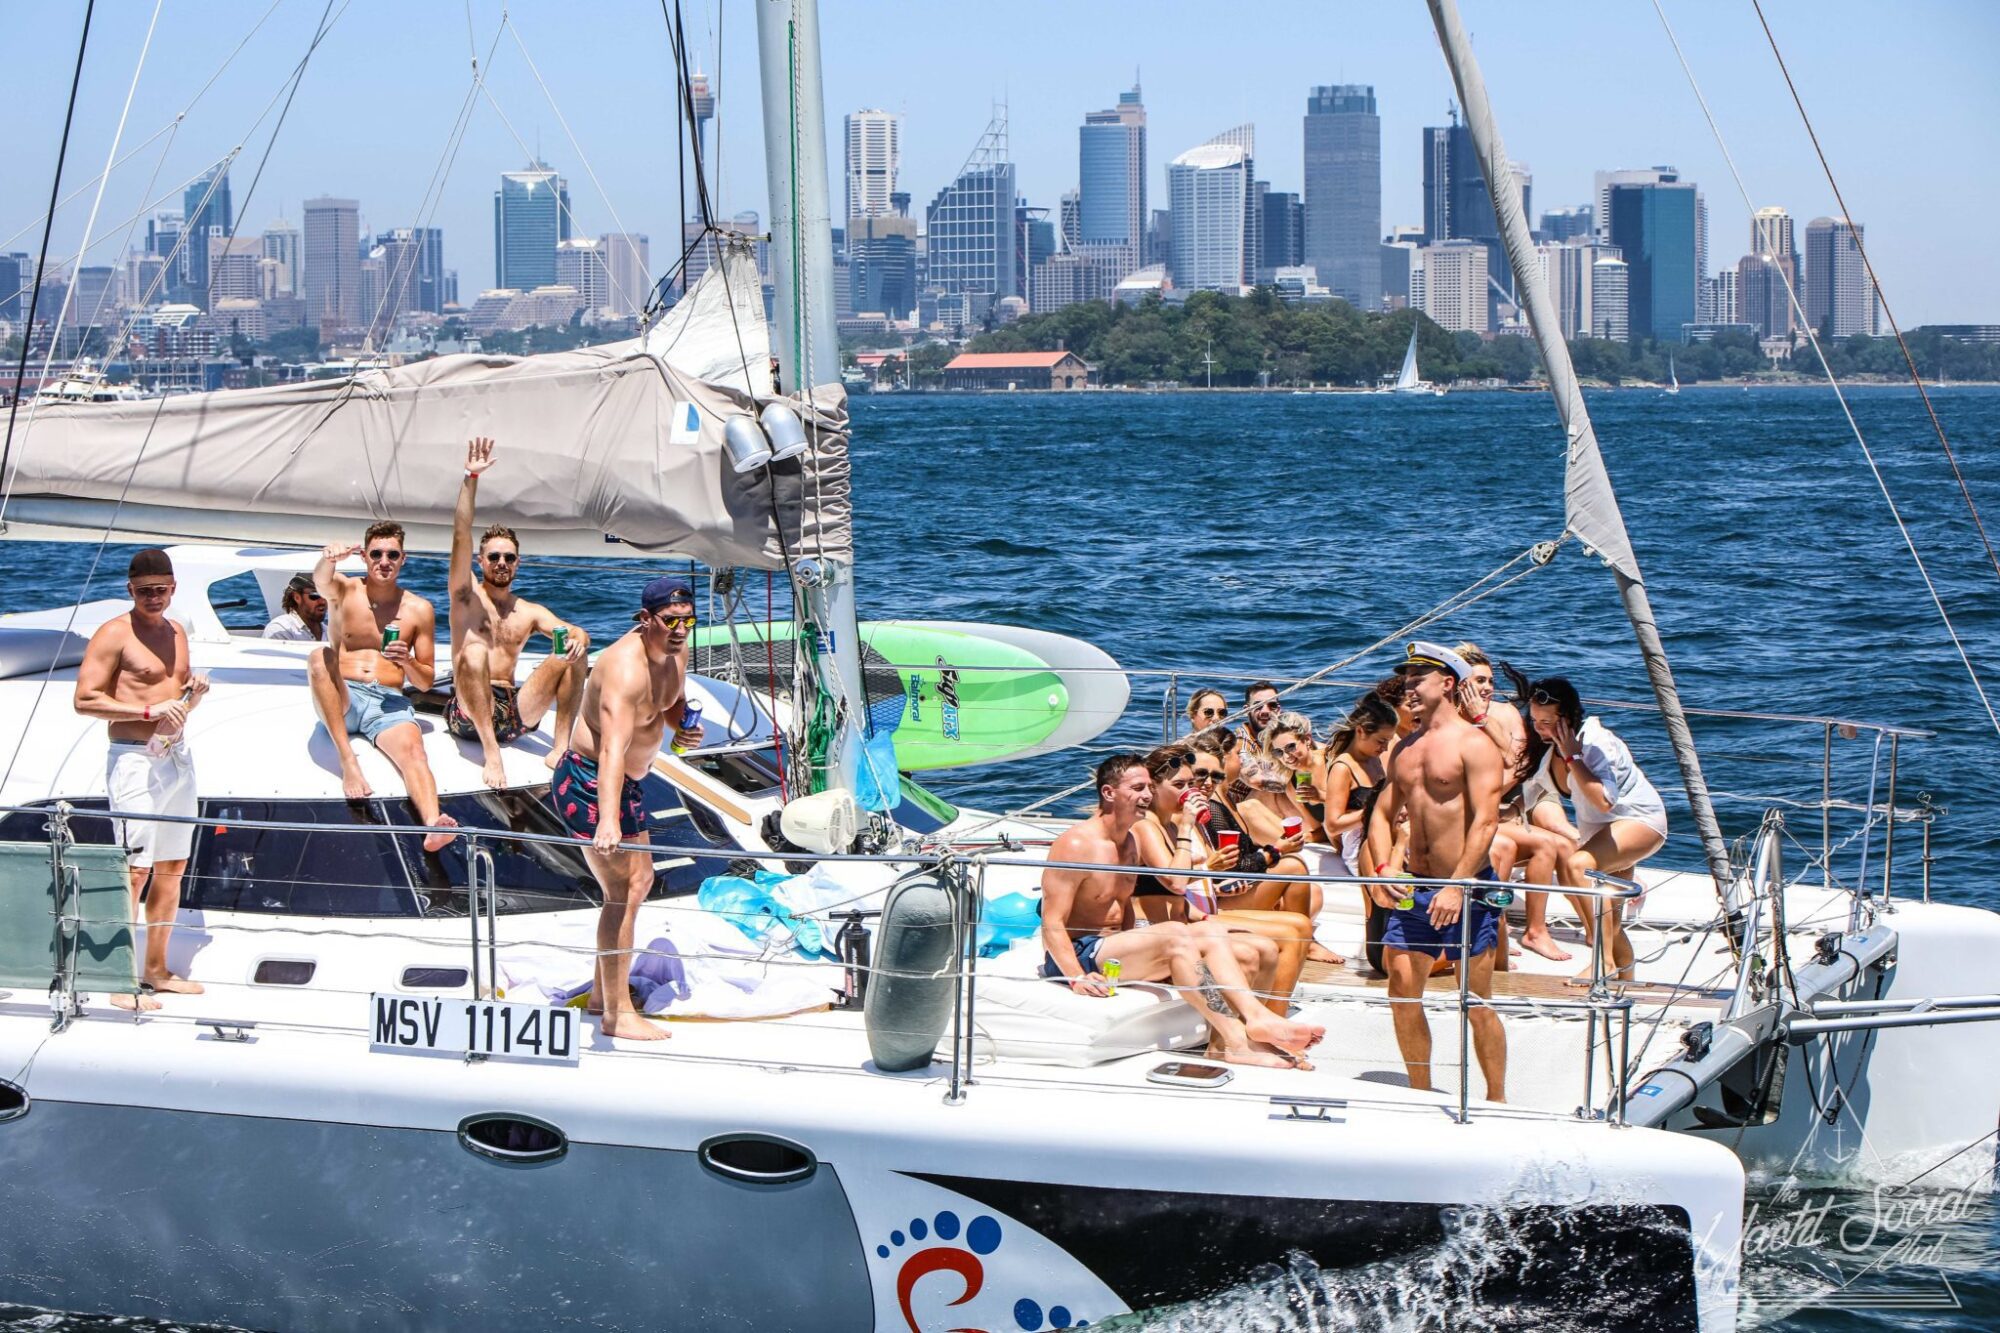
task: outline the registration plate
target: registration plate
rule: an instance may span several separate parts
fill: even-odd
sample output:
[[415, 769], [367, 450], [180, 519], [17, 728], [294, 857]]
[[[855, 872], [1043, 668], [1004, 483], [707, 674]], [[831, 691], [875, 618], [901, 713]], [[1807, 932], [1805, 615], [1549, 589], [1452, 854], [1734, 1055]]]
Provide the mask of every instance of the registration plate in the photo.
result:
[[384, 1052], [501, 1058], [569, 1064], [578, 1063], [578, 1010], [565, 1007], [376, 993], [371, 996], [371, 1049]]

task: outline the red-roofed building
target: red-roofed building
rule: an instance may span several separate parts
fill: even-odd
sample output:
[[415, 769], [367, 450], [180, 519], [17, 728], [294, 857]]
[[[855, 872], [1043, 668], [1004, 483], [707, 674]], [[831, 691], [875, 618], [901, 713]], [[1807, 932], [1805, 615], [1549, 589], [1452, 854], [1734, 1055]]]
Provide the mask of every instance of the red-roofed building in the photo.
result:
[[973, 390], [1075, 390], [1088, 388], [1089, 367], [1082, 359], [1067, 351], [1042, 352], [962, 353], [947, 364], [943, 371], [945, 388]]

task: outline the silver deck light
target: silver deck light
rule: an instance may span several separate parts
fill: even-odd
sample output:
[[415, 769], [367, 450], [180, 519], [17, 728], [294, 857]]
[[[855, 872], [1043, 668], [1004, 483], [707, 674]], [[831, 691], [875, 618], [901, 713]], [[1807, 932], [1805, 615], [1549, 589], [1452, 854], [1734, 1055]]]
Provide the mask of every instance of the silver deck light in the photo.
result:
[[733, 470], [740, 474], [755, 470], [769, 463], [773, 457], [771, 446], [756, 419], [746, 413], [730, 416], [725, 425], [725, 443]]
[[769, 437], [771, 461], [780, 462], [799, 456], [807, 450], [809, 442], [801, 419], [797, 412], [785, 403], [775, 401], [764, 408], [761, 417], [764, 432]]

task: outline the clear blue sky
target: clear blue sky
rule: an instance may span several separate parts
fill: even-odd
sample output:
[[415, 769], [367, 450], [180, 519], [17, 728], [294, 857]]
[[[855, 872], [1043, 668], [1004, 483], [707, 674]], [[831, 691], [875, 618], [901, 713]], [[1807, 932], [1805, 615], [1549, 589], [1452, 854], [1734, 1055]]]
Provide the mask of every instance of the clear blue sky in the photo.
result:
[[[1257, 124], [1259, 172], [1279, 190], [1299, 189], [1303, 99], [1312, 83], [1372, 82], [1384, 122], [1383, 226], [1421, 222], [1419, 128], [1440, 122], [1451, 89], [1422, 4], [1098, 0], [1086, 6], [1039, 0], [1001, 7], [894, 0], [823, 0], [827, 113], [836, 154], [842, 112], [877, 105], [905, 114], [902, 183], [920, 205], [955, 172], [999, 99], [1008, 102], [1020, 187], [1033, 203], [1051, 206], [1076, 180], [1076, 127], [1085, 111], [1109, 105], [1140, 70], [1150, 119], [1151, 190], [1162, 195], [1164, 162], [1183, 149], [1243, 120]], [[1766, 0], [1767, 10], [1902, 322], [2000, 322], [2000, 250], [1987, 242], [2000, 208], [2000, 174], [1992, 169], [2000, 106], [2000, 4]], [[678, 216], [670, 69], [659, 5], [638, 0], [514, 4], [515, 34], [502, 35], [489, 71], [494, 106], [481, 100], [433, 215], [467, 301], [492, 282], [491, 197], [498, 172], [521, 165], [523, 140], [569, 177], [576, 215], [589, 234], [623, 227], [652, 235], [655, 267], [666, 264]], [[1535, 209], [1588, 201], [1593, 169], [1673, 163], [1705, 189], [1715, 263], [1733, 260], [1747, 244], [1747, 213], [1649, 2], [1464, 3], [1511, 154], [1533, 168]], [[339, 18], [311, 66], [245, 218], [255, 230], [317, 193], [356, 196], [371, 229], [414, 223], [469, 80], [469, 48], [493, 43], [501, 8], [484, 1], [456, 5], [408, 0], [333, 0]], [[1806, 220], [1836, 210], [1748, 3], [1664, 0], [1754, 198]], [[275, 113], [250, 129], [305, 49], [324, 0], [283, 0], [176, 132], [155, 137], [112, 176], [97, 225], [96, 263], [122, 252], [126, 220], [143, 205], [244, 143], [231, 183], [241, 210]], [[33, 251], [50, 180], [83, 4], [51, 0], [9, 13], [10, 151], [0, 159], [0, 249]], [[144, 69], [121, 151], [130, 151], [168, 124], [266, 11], [269, 0], [229, 4], [168, 0]], [[720, 88], [724, 211], [765, 206], [751, 5], [686, 10], [692, 43]], [[64, 192], [102, 168], [153, 7], [149, 0], [100, 2]], [[92, 200], [89, 190], [58, 215], [56, 253], [73, 254]], [[583, 151], [579, 156], [527, 64], [533, 58]]]

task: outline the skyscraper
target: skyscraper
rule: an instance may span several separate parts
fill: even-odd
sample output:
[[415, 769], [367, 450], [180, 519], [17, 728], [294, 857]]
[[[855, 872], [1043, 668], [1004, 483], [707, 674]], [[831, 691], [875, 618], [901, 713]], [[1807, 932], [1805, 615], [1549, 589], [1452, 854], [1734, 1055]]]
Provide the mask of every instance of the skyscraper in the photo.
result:
[[1684, 325], [1697, 322], [1697, 198], [1693, 184], [1665, 181], [1645, 184], [1614, 184], [1609, 187], [1611, 244], [1618, 246], [1628, 270], [1629, 333], [1633, 339], [1649, 338], [1662, 342], [1680, 342]]
[[1766, 255], [1781, 259], [1795, 257], [1793, 218], [1784, 208], [1772, 206], [1757, 210], [1751, 218], [1751, 237], [1749, 253], [1753, 255]]
[[[1107, 262], [1122, 266], [1119, 279], [1142, 264], [1148, 212], [1146, 114], [1138, 85], [1120, 94], [1116, 107], [1087, 113], [1079, 130], [1078, 244], [1088, 245]], [[1127, 247], [1129, 255], [1121, 259], [1110, 247]]]
[[197, 179], [184, 190], [184, 214], [189, 241], [183, 249], [179, 267], [184, 281], [182, 298], [207, 308], [210, 268], [210, 240], [228, 237], [232, 226], [233, 216], [229, 181], [226, 167], [217, 166]]
[[950, 296], [965, 296], [963, 308], [974, 322], [982, 321], [995, 303], [1004, 297], [1020, 295], [1014, 288], [1016, 269], [1015, 167], [1007, 158], [1007, 126], [1003, 112], [990, 123], [970, 158], [954, 181], [939, 191], [925, 211], [926, 258], [926, 289]]
[[1785, 268], [1793, 260], [1765, 254], [1751, 254], [1741, 257], [1735, 273], [1736, 317], [1738, 321], [1756, 326], [1761, 336], [1767, 338], [1788, 337], [1795, 327]]
[[[1484, 173], [1469, 129], [1459, 123], [1455, 107], [1449, 109], [1450, 125], [1423, 129], [1425, 237], [1431, 244], [1448, 239], [1477, 240], [1488, 250], [1489, 304], [1496, 304], [1502, 295], [1512, 300], [1513, 277], [1499, 234], [1499, 227]], [[1526, 170], [1516, 166], [1515, 180]]]
[[1845, 218], [1819, 217], [1806, 226], [1803, 283], [1803, 305], [1809, 326], [1823, 337], [1842, 338], [1857, 334], [1874, 335], [1879, 332], [1879, 308], [1859, 249], [1864, 227]]
[[1422, 305], [1425, 314], [1447, 330], [1481, 332], [1489, 330], [1488, 259], [1484, 245], [1470, 240], [1451, 240], [1429, 244], [1419, 251], [1424, 275]]
[[1579, 207], [1568, 207], [1552, 210], [1543, 214], [1540, 220], [1539, 229], [1546, 241], [1558, 244], [1574, 238], [1591, 238], [1595, 233], [1593, 225], [1593, 208], [1587, 205]]
[[708, 179], [713, 180], [716, 161], [713, 155], [709, 135], [709, 128], [714, 118], [716, 107], [716, 95], [707, 75], [698, 69], [689, 79], [689, 99], [692, 103], [694, 126], [694, 144], [705, 175]]
[[1592, 283], [1596, 260], [1607, 252], [1584, 237], [1562, 243], [1542, 242], [1537, 248], [1562, 337], [1567, 340], [1594, 336]]
[[582, 300], [586, 321], [591, 322], [610, 303], [610, 281], [602, 244], [595, 239], [578, 238], [558, 243], [556, 257], [557, 284], [574, 288]]
[[1236, 292], [1244, 282], [1246, 261], [1254, 264], [1254, 248], [1245, 244], [1251, 197], [1251, 156], [1240, 143], [1211, 141], [1182, 153], [1169, 164], [1168, 179], [1172, 232], [1172, 279], [1179, 290], [1210, 289]]
[[[1260, 193], [1258, 213], [1260, 231], [1258, 247], [1259, 257], [1258, 282], [1266, 282], [1277, 267], [1304, 265], [1305, 210], [1300, 195], [1264, 190], [1265, 182], [1258, 182]], [[1377, 254], [1374, 258], [1379, 274], [1380, 259]]]
[[1591, 305], [1592, 337], [1610, 341], [1629, 341], [1631, 330], [1629, 292], [1630, 272], [1626, 261], [1600, 249], [1593, 267], [1591, 282]]
[[262, 233], [262, 257], [275, 261], [278, 273], [277, 292], [282, 295], [296, 295], [300, 290], [301, 266], [301, 237], [299, 231], [281, 219]]
[[635, 233], [608, 233], [600, 238], [609, 285], [608, 306], [621, 317], [636, 318], [641, 314], [651, 294], [653, 283], [650, 272], [648, 235]]
[[[1304, 262], [1317, 268], [1322, 285], [1364, 311], [1381, 308], [1381, 132], [1372, 85], [1338, 85], [1314, 87], [1309, 94], [1304, 121]], [[1266, 258], [1264, 267], [1277, 266]]]
[[916, 221], [900, 211], [886, 216], [857, 218], [847, 238], [852, 307], [855, 312], [879, 313], [896, 320], [907, 319], [917, 305], [916, 266], [918, 242]]
[[899, 166], [900, 117], [888, 111], [865, 109], [848, 114], [845, 120], [846, 146], [846, 225], [851, 228], [853, 218], [887, 215], [891, 210], [890, 195], [896, 191]]
[[501, 186], [494, 196], [496, 287], [525, 291], [556, 282], [556, 246], [569, 237], [567, 183], [544, 163], [534, 162], [521, 171], [502, 173]]
[[362, 319], [361, 303], [358, 201], [349, 198], [323, 197], [305, 201], [302, 233], [306, 318], [310, 324], [341, 328], [356, 327]]

